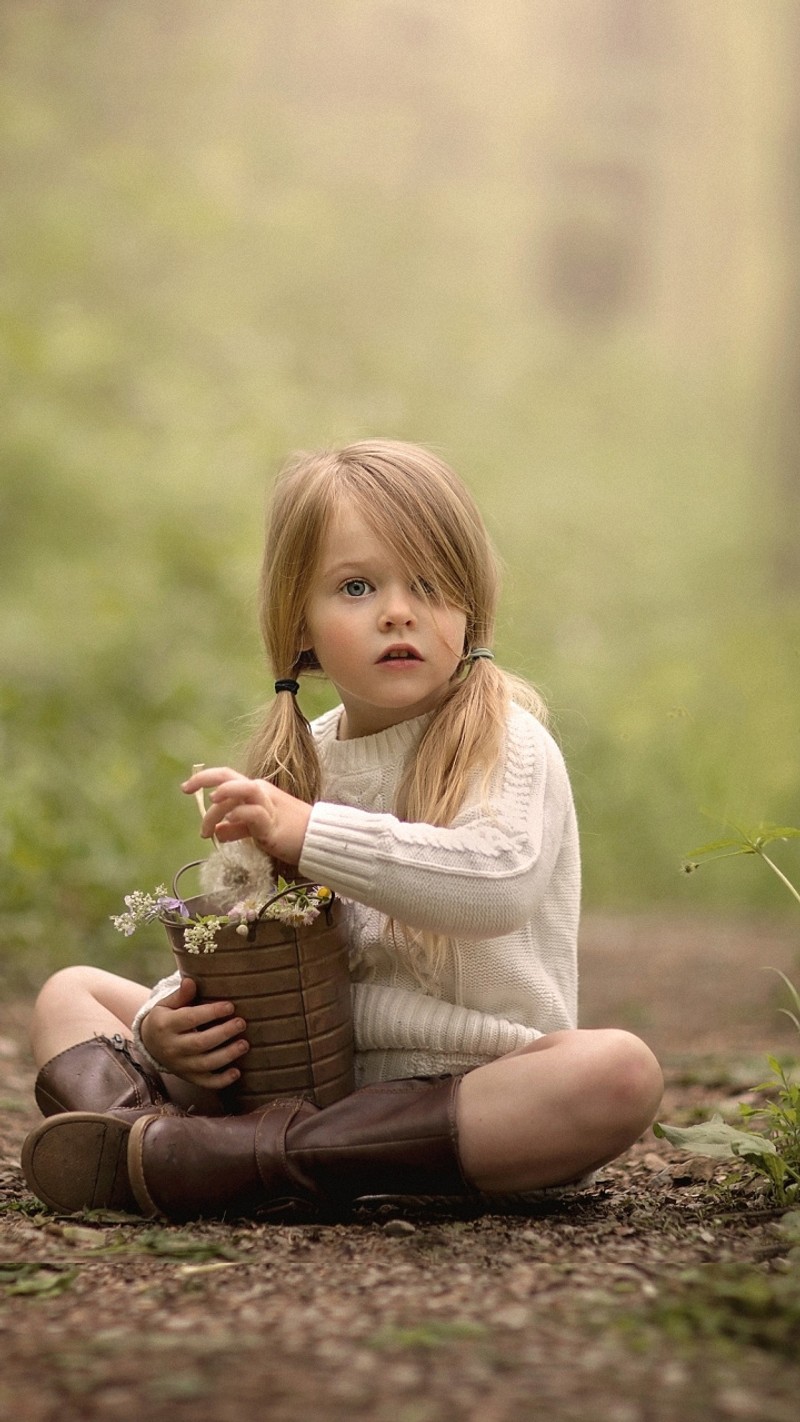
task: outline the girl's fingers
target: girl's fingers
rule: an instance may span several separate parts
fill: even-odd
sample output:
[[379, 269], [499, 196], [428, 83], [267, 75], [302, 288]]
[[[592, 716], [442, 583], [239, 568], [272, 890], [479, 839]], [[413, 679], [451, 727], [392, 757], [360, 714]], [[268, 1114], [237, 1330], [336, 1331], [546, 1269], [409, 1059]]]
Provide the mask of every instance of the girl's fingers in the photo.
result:
[[187, 1056], [184, 1063], [184, 1070], [191, 1071], [196, 1074], [213, 1074], [230, 1067], [249, 1050], [249, 1044], [242, 1039], [236, 1041], [220, 1047], [212, 1051], [203, 1051], [193, 1056]]
[[231, 1046], [235, 1040], [242, 1040], [242, 1034], [246, 1029], [246, 1024], [237, 1018], [234, 1022], [229, 1022], [206, 1028], [199, 1032], [186, 1033], [182, 1045], [187, 1052], [193, 1055], [211, 1053], [217, 1049]]
[[181, 790], [190, 795], [195, 793], [199, 789], [204, 789], [221, 784], [237, 777], [237, 772], [228, 767], [211, 767], [195, 773], [182, 783]]
[[219, 1091], [234, 1084], [240, 1077], [241, 1073], [235, 1067], [215, 1073], [187, 1072], [183, 1073], [183, 1079], [195, 1086], [214, 1091]]
[[214, 787], [209, 798], [210, 802], [201, 824], [201, 837], [205, 839], [218, 838], [222, 843], [250, 837], [265, 852], [272, 850], [278, 822], [281, 816], [297, 803], [264, 780], [252, 779], [223, 767], [204, 770], [190, 777], [181, 788], [190, 795], [198, 790]]
[[239, 815], [235, 807], [225, 812], [206, 816], [201, 827], [201, 837], [208, 839], [227, 829], [232, 825], [245, 823], [243, 817]]
[[235, 1011], [234, 1004], [226, 1002], [210, 1002], [197, 1007], [189, 1006], [182, 1008], [169, 1009], [172, 1015], [166, 1022], [168, 1031], [180, 1037], [189, 1035], [211, 1023], [220, 1022], [225, 1019], [227, 1026]]
[[[233, 809], [222, 819], [217, 822], [213, 832], [216, 837], [222, 840], [241, 838], [248, 836], [259, 842], [268, 842], [273, 828], [273, 819], [260, 805], [239, 805]], [[208, 837], [204, 828], [202, 832], [203, 836]]]
[[201, 828], [201, 835], [205, 838], [213, 837], [220, 825], [236, 821], [249, 822], [248, 817], [254, 814], [264, 814], [268, 806], [263, 784], [245, 779], [223, 783], [211, 797], [211, 803], [204, 817]]
[[266, 789], [266, 782], [249, 778], [228, 768], [222, 768], [217, 770], [204, 771], [184, 782], [181, 787], [182, 791], [187, 794], [196, 794], [198, 790], [211, 790], [209, 798], [212, 804], [220, 804], [228, 800], [232, 803], [237, 803], [243, 799], [263, 799]]
[[172, 1011], [179, 1011], [188, 1006], [196, 994], [196, 986], [192, 978], [182, 977], [178, 986], [170, 995], [162, 999], [158, 1006], [168, 1008]]
[[236, 810], [238, 802], [234, 800], [230, 800], [213, 804], [206, 812], [201, 825], [201, 836], [205, 838], [211, 838], [219, 827]]
[[[190, 1010], [191, 1015], [184, 1030], [189, 1031], [224, 1018], [232, 1019], [235, 1012], [235, 1007], [233, 1003], [223, 1000], [204, 1003]], [[244, 1030], [243, 1026], [238, 1030]]]
[[222, 823], [217, 829], [214, 837], [220, 842], [230, 842], [251, 837], [250, 832], [245, 825], [238, 825], [227, 823]]
[[247, 806], [265, 809], [270, 802], [268, 788], [265, 782], [242, 778], [223, 783], [210, 795], [210, 814], [216, 809], [228, 814], [238, 807]]

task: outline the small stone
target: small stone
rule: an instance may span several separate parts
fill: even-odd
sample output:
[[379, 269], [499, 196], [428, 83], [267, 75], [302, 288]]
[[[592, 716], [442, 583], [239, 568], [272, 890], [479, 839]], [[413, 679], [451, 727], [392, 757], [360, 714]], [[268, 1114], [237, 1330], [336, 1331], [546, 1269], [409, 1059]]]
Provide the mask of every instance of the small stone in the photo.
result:
[[642, 1157], [641, 1164], [648, 1170], [657, 1172], [668, 1169], [668, 1163], [666, 1159], [654, 1152], [649, 1152]]
[[399, 1218], [388, 1220], [383, 1227], [383, 1232], [390, 1237], [404, 1237], [416, 1233], [416, 1227], [412, 1222]]

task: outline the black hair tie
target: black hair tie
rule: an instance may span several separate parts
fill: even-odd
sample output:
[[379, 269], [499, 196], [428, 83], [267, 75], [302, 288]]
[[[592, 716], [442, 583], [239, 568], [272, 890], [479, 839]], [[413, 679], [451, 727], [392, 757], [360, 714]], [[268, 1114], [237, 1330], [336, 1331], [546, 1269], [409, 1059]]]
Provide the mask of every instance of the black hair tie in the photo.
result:
[[288, 678], [277, 680], [274, 685], [274, 689], [276, 694], [280, 692], [288, 692], [295, 696], [299, 690], [299, 682], [293, 679]]

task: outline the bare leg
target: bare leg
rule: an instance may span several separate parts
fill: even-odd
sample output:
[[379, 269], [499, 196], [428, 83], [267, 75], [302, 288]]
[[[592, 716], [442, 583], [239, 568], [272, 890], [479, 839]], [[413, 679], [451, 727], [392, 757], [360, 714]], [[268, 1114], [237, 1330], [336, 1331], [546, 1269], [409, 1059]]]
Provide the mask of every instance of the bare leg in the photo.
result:
[[457, 1107], [461, 1161], [467, 1178], [480, 1189], [491, 1192], [517, 1192], [572, 1181], [624, 1152], [653, 1121], [664, 1089], [659, 1065], [647, 1046], [630, 1033], [614, 1029], [549, 1033], [528, 1047], [467, 1073], [461, 1084]]
[[35, 1006], [30, 1030], [32, 1049], [38, 1068], [66, 1049], [99, 1035], [110, 1037], [119, 1034], [130, 1040], [132, 1023], [137, 1011], [150, 995], [150, 990], [132, 981], [91, 966], [75, 966], [58, 971], [42, 987]]

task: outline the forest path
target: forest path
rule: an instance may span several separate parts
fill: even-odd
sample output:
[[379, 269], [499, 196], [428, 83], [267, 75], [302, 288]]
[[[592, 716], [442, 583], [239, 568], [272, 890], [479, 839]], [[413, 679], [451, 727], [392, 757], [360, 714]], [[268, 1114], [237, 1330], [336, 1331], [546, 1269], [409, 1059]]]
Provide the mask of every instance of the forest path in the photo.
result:
[[[17, 1167], [22, 1138], [37, 1119], [25, 1030], [32, 1003], [7, 1000], [0, 1035], [0, 1413], [36, 1422], [145, 1417], [154, 1422], [241, 1422], [242, 1415], [300, 1422], [317, 1412], [332, 1422], [522, 1422], [537, 1415], [559, 1422], [748, 1422], [794, 1422], [800, 1378], [800, 1268], [777, 1212], [756, 1187], [723, 1188], [724, 1169], [680, 1156], [650, 1133], [581, 1197], [558, 1196], [515, 1211], [371, 1209], [346, 1222], [301, 1224], [201, 1223], [180, 1227], [95, 1216], [60, 1219], [35, 1206]], [[746, 1088], [765, 1076], [764, 1052], [798, 1053], [797, 1033], [776, 1009], [786, 997], [768, 965], [798, 977], [798, 949], [792, 921], [606, 917], [588, 918], [583, 930], [582, 1023], [625, 1026], [642, 1034], [664, 1061], [668, 1087], [661, 1118], [688, 1121], [719, 1108], [733, 1116]]]

